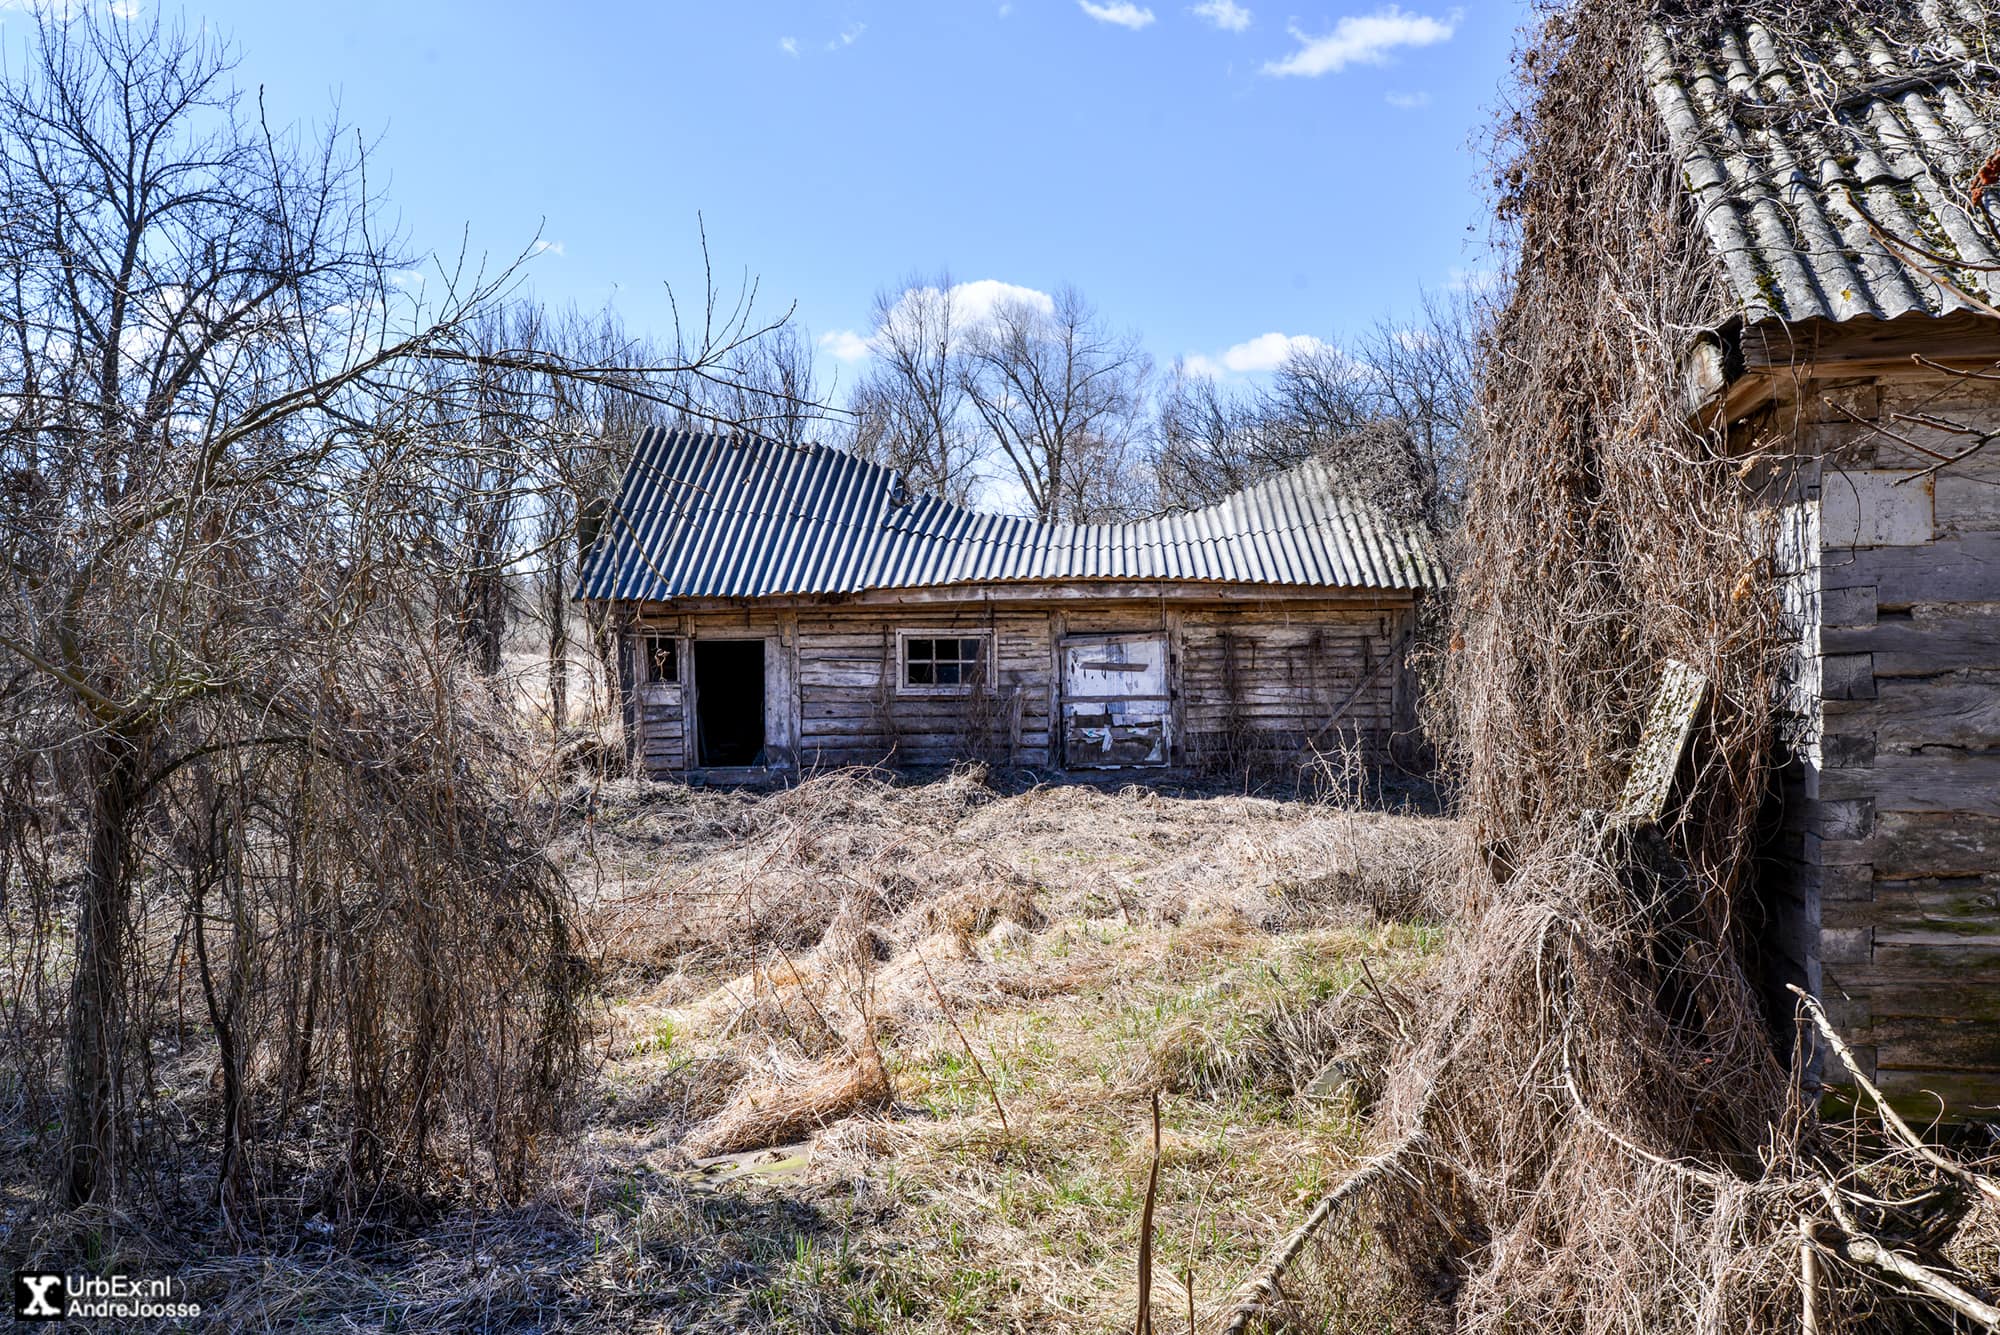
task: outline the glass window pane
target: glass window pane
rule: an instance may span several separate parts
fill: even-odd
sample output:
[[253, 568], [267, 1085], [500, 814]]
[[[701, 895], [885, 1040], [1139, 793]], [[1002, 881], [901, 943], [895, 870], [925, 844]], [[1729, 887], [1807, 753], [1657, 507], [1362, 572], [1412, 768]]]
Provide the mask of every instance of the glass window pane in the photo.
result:
[[941, 662], [936, 666], [937, 678], [937, 683], [941, 685], [955, 685], [960, 683], [960, 665], [955, 662]]
[[919, 662], [913, 661], [907, 665], [906, 682], [911, 685], [929, 685], [933, 683], [933, 665], [928, 662]]
[[979, 638], [967, 638], [959, 641], [960, 656], [962, 660], [968, 663], [976, 663], [979, 659], [983, 641]]
[[913, 661], [931, 661], [935, 655], [935, 641], [931, 639], [919, 639], [913, 638], [907, 641], [908, 649], [908, 657]]

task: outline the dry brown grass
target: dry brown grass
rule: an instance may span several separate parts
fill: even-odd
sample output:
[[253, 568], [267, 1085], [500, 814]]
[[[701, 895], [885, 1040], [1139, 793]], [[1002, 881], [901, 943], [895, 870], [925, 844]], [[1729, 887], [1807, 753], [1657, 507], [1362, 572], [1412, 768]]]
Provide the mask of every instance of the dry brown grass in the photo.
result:
[[1164, 1096], [1153, 1297], [1164, 1330], [1184, 1322], [1187, 1283], [1204, 1318], [1221, 1310], [1235, 1282], [1360, 1155], [1386, 1043], [1441, 938], [1434, 924], [1381, 917], [1377, 906], [1435, 903], [1456, 835], [1447, 821], [1222, 794], [995, 787], [977, 770], [921, 784], [839, 773], [770, 796], [611, 782], [570, 794], [574, 825], [559, 855], [591, 910], [594, 947], [609, 993], [596, 1043], [602, 1059], [580, 1152], [546, 1190], [518, 1209], [476, 1208], [466, 1196], [378, 1203], [363, 1222], [314, 1217], [218, 1247], [193, 1236], [122, 1235], [115, 1264], [181, 1273], [225, 1329], [1098, 1331], [1130, 1320], [1141, 1195], [1150, 1163], [1149, 1095]]
[[[770, 796], [610, 784], [572, 854], [598, 881], [603, 964], [620, 991], [610, 1015], [604, 1115], [592, 1142], [595, 1181], [636, 1181], [639, 1216], [610, 1230], [625, 1239], [671, 1214], [707, 1267], [730, 1255], [758, 1268], [670, 1310], [693, 1328], [983, 1329], [1094, 1330], [1129, 1318], [1151, 1091], [1165, 1092], [1155, 1298], [1161, 1311], [1184, 1312], [1190, 1278], [1203, 1316], [1214, 1314], [1256, 1257], [1357, 1156], [1391, 1033], [1406, 1017], [1438, 928], [1383, 917], [1380, 907], [1435, 906], [1456, 833], [1449, 821], [1231, 795], [1178, 797], [1141, 788], [998, 788], [968, 769], [933, 782], [901, 785], [867, 772], [830, 775]], [[683, 1197], [692, 1159], [731, 1154], [743, 1165], [717, 1193]], [[771, 1208], [785, 1226], [721, 1230], [689, 1219]]]

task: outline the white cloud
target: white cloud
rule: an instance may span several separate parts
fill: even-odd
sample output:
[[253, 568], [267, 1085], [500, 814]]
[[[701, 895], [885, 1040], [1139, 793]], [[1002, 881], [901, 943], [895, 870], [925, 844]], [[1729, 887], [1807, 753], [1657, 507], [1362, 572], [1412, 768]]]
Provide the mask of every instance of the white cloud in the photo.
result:
[[844, 30], [835, 38], [826, 43], [826, 50], [835, 51], [853, 45], [865, 31], [867, 26], [865, 22], [856, 22]]
[[1079, 6], [1086, 15], [1099, 22], [1121, 26], [1134, 31], [1140, 30], [1154, 22], [1156, 16], [1151, 9], [1136, 4], [1129, 0], [1115, 0], [1111, 3], [1095, 3], [1091, 0], [1078, 0]]
[[1454, 9], [1443, 19], [1403, 11], [1399, 6], [1392, 5], [1371, 15], [1341, 17], [1330, 33], [1312, 37], [1293, 24], [1288, 30], [1301, 47], [1283, 60], [1267, 63], [1262, 69], [1267, 75], [1315, 77], [1340, 71], [1352, 64], [1384, 64], [1395, 48], [1427, 46], [1449, 40], [1463, 16], [1462, 11]]
[[[884, 327], [939, 326], [940, 303], [948, 297], [951, 326], [956, 337], [992, 323], [1003, 306], [1022, 304], [1045, 314], [1054, 312], [1054, 297], [1039, 290], [991, 279], [954, 284], [946, 293], [930, 286], [905, 290], [890, 308]], [[818, 347], [837, 360], [850, 363], [863, 360], [874, 354], [878, 337], [851, 330], [835, 330], [819, 336]]]
[[1013, 7], [1011, 2], [1000, 4], [997, 11], [998, 17], [1004, 19], [1010, 16]]
[[1406, 92], [1392, 92], [1385, 94], [1385, 101], [1392, 107], [1403, 110], [1411, 110], [1423, 108], [1430, 104], [1431, 97], [1428, 91]]
[[1447, 285], [1448, 290], [1457, 293], [1483, 293], [1495, 289], [1501, 283], [1501, 274], [1495, 269], [1467, 269], [1454, 267], [1448, 272]]
[[1210, 378], [1220, 378], [1225, 375], [1265, 373], [1276, 370], [1293, 355], [1312, 355], [1336, 352], [1334, 346], [1312, 335], [1288, 335], [1275, 330], [1238, 343], [1217, 354], [1191, 354], [1182, 359], [1182, 367], [1188, 374]]
[[558, 257], [566, 255], [566, 245], [563, 241], [542, 239], [534, 242], [531, 250], [533, 254], [551, 253]]
[[817, 344], [835, 359], [844, 362], [854, 362], [862, 360], [872, 354], [872, 343], [870, 339], [852, 330], [835, 330], [822, 335]]
[[[950, 290], [954, 322], [963, 329], [990, 323], [1002, 305], [1019, 303], [1028, 305], [1046, 314], [1054, 311], [1054, 299], [1048, 294], [1034, 289], [990, 279], [955, 284]], [[910, 294], [905, 293], [904, 301], [910, 300]], [[930, 293], [935, 293], [935, 289], [926, 289]]]
[[1230, 347], [1221, 356], [1221, 363], [1225, 369], [1235, 373], [1264, 372], [1275, 370], [1296, 353], [1313, 353], [1331, 350], [1329, 345], [1312, 335], [1287, 335], [1277, 332], [1270, 332]]
[[1191, 8], [1190, 12], [1206, 20], [1218, 29], [1241, 33], [1250, 26], [1253, 16], [1250, 10], [1232, 0], [1205, 0]]
[[798, 39], [792, 36], [786, 36], [779, 39], [778, 46], [783, 53], [794, 58], [798, 57], [800, 53]]

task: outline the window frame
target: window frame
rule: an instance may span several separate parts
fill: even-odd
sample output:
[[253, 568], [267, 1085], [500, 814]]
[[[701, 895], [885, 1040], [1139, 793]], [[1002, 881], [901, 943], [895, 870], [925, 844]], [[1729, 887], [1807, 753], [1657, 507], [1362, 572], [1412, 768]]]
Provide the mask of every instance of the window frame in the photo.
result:
[[[940, 626], [940, 628], [898, 628], [893, 669], [896, 674], [896, 694], [900, 696], [925, 697], [966, 697], [981, 693], [991, 679], [994, 648], [992, 631], [985, 629], [963, 630]], [[982, 669], [970, 680], [952, 684], [913, 684], [909, 681], [910, 643], [914, 640], [977, 641], [980, 647], [973, 662]], [[963, 663], [968, 660], [956, 658], [948, 661]]]
[[[641, 631], [636, 634], [638, 683], [640, 687], [669, 687], [680, 688], [683, 684], [682, 663], [685, 657], [684, 636], [669, 632]], [[652, 673], [654, 657], [653, 645], [662, 641], [672, 647], [674, 674], [671, 678], [655, 677]]]

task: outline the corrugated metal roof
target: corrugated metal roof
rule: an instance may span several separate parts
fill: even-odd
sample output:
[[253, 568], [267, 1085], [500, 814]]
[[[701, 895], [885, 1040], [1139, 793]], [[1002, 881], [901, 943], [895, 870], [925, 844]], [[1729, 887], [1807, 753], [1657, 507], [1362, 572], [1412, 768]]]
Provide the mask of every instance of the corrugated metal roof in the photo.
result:
[[1391, 526], [1377, 510], [1338, 488], [1326, 466], [1311, 462], [1199, 510], [1126, 523], [1068, 525], [981, 513], [928, 496], [891, 504], [892, 471], [824, 446], [791, 447], [757, 437], [655, 430], [641, 439], [581, 576], [581, 597], [604, 599], [758, 598], [1021, 581], [1169, 580], [1341, 588], [1413, 589], [1439, 587], [1443, 577], [1416, 534]]
[[[1701, 208], [1701, 219], [1748, 321], [1947, 314], [1969, 303], [1926, 273], [1942, 271], [1951, 283], [1983, 302], [1995, 299], [1994, 273], [1971, 266], [2000, 264], [1993, 247], [2000, 191], [1990, 192], [1974, 212], [1967, 192], [1999, 140], [1987, 115], [1996, 86], [1996, 31], [1975, 0], [1930, 0], [1920, 32], [1901, 35], [1895, 45], [1873, 28], [1819, 34], [1808, 40], [1756, 21], [1744, 21], [1712, 42], [1694, 43], [1668, 26], [1651, 28], [1646, 53], [1653, 98]], [[1946, 260], [1942, 265], [1918, 253], [1911, 244]]]

